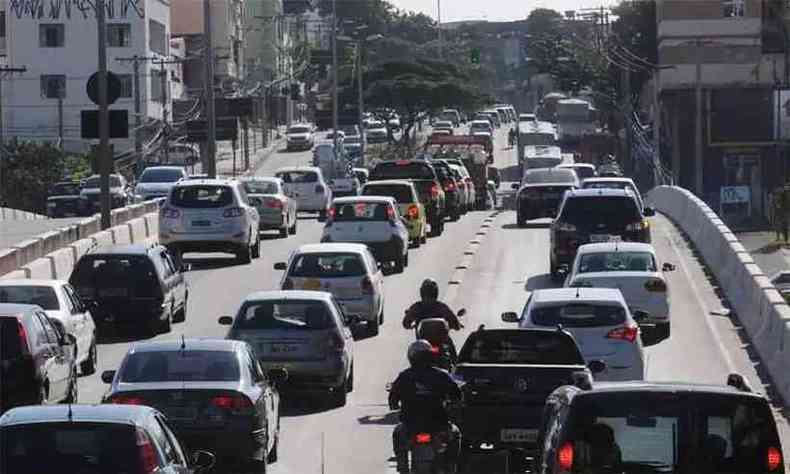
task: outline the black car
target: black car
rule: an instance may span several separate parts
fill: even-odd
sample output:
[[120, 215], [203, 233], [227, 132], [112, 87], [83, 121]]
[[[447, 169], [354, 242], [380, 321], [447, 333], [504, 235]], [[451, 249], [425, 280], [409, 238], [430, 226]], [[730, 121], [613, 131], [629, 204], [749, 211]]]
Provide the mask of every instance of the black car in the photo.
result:
[[740, 375], [731, 373], [725, 386], [676, 383], [629, 382], [596, 383], [585, 386], [564, 386], [554, 391], [546, 400], [538, 442], [543, 448], [535, 470], [538, 474], [601, 473], [760, 473], [783, 474], [785, 470], [781, 444], [771, 408], [764, 397], [751, 391]]
[[76, 353], [76, 339], [71, 335], [67, 334], [60, 322], [49, 318], [38, 305], [0, 304], [0, 412], [18, 406], [34, 404], [76, 403], [78, 395]]
[[105, 371], [101, 380], [112, 385], [104, 398], [105, 403], [153, 406], [164, 413], [179, 437], [190, 450], [205, 450], [214, 454], [220, 465], [240, 467], [246, 472], [266, 472], [266, 464], [277, 461], [280, 422], [279, 407], [279, 394], [275, 384], [284, 381], [287, 375], [282, 369], [273, 369], [268, 373], [264, 373], [250, 345], [246, 342], [220, 339], [183, 339], [175, 341], [139, 343], [132, 346], [122, 361], [118, 371]]
[[517, 226], [524, 226], [528, 220], [538, 218], [555, 217], [560, 203], [566, 191], [579, 188], [580, 183], [576, 174], [572, 169], [552, 168], [538, 168], [527, 170], [522, 181], [521, 185], [514, 183], [512, 188], [517, 190], [516, 198], [517, 212]]
[[580, 189], [566, 192], [556, 218], [551, 225], [550, 238], [550, 270], [553, 278], [559, 279], [563, 268], [572, 264], [579, 246], [589, 243], [603, 242], [615, 240], [651, 243], [650, 223], [646, 218], [655, 215], [655, 211], [649, 207], [642, 209], [637, 198], [630, 190], [614, 189]]
[[85, 255], [80, 258], [71, 275], [69, 281], [84, 301], [96, 303], [92, 313], [100, 333], [119, 329], [124, 326], [131, 328], [145, 327], [152, 333], [165, 333], [170, 331], [172, 322], [183, 322], [186, 318], [188, 299], [188, 289], [181, 264], [161, 245], [132, 244], [107, 247]]
[[47, 216], [51, 218], [57, 218], [81, 216], [85, 214], [85, 204], [80, 194], [81, 189], [79, 182], [71, 182], [67, 181], [56, 183], [49, 191], [47, 201]]

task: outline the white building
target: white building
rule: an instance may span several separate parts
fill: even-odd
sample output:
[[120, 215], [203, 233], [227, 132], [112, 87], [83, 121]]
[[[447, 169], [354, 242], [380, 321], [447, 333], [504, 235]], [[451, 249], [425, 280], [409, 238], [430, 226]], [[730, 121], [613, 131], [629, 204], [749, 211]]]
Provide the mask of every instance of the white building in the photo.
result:
[[[42, 1], [41, 15], [34, 15], [16, 6], [27, 3], [9, 0], [0, 3], [0, 18], [6, 22], [0, 29], [6, 36], [0, 54], [6, 54], [6, 64], [27, 67], [26, 73], [6, 77], [3, 84], [3, 121], [6, 137], [40, 140], [56, 140], [62, 128], [65, 148], [70, 151], [86, 151], [96, 141], [81, 139], [81, 111], [98, 109], [87, 96], [86, 87], [89, 78], [98, 68], [96, 20], [94, 10], [80, 11], [74, 2]], [[116, 154], [133, 149], [134, 111], [134, 63], [117, 59], [134, 57], [167, 59], [170, 53], [170, 6], [168, 0], [105, 0], [108, 4], [107, 27], [107, 68], [121, 78], [121, 96], [110, 110], [127, 109], [129, 114], [129, 139], [112, 139]], [[151, 119], [162, 119], [163, 110], [172, 110], [171, 105], [162, 106], [160, 66], [150, 60], [139, 62], [141, 113], [144, 123]], [[62, 96], [62, 116], [59, 112], [59, 96]], [[60, 9], [52, 9], [51, 5], [61, 5]]]

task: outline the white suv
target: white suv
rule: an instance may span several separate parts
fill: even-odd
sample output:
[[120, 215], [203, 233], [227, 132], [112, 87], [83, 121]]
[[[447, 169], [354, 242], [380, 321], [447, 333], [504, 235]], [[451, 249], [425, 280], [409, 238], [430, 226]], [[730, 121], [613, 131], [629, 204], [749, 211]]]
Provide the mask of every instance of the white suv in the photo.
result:
[[285, 190], [297, 200], [299, 212], [319, 212], [320, 218], [325, 218], [328, 207], [331, 205], [332, 196], [332, 192], [328, 184], [325, 179], [321, 169], [317, 167], [288, 167], [279, 169], [274, 175], [282, 180]]
[[178, 256], [185, 252], [225, 252], [235, 254], [239, 261], [246, 263], [260, 256], [259, 215], [255, 207], [249, 205], [246, 193], [242, 185], [238, 181], [218, 179], [200, 179], [180, 182], [174, 186], [164, 206], [159, 211], [159, 240]]

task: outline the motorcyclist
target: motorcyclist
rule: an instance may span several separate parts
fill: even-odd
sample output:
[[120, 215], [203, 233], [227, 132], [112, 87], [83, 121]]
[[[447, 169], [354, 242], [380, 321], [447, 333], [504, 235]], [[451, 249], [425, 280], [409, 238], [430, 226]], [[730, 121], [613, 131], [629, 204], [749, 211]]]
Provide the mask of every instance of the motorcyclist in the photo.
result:
[[415, 303], [406, 310], [402, 323], [405, 329], [412, 329], [416, 327], [421, 320], [429, 318], [441, 318], [446, 320], [450, 328], [454, 330], [459, 330], [464, 327], [459, 320], [455, 313], [445, 304], [437, 300], [439, 291], [437, 282], [431, 278], [427, 278], [422, 283], [420, 287], [420, 296], [421, 300]]
[[409, 473], [408, 455], [410, 439], [416, 434], [424, 432], [434, 435], [444, 433], [449, 434], [445, 456], [446, 463], [456, 463], [460, 452], [461, 434], [458, 428], [451, 423], [445, 402], [461, 400], [461, 390], [448, 372], [432, 365], [431, 344], [424, 340], [417, 340], [409, 346], [407, 354], [411, 367], [401, 372], [391, 386], [389, 397], [389, 407], [394, 410], [400, 408], [401, 423], [394, 428], [393, 435], [393, 449], [397, 464], [397, 472]]

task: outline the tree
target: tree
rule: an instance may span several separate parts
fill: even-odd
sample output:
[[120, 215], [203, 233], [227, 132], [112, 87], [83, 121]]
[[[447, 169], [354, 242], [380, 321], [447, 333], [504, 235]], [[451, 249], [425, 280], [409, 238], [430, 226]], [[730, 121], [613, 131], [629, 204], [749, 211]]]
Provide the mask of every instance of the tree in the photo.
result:
[[526, 20], [527, 26], [527, 33], [533, 36], [540, 36], [548, 34], [555, 34], [558, 30], [558, 24], [563, 20], [563, 16], [558, 12], [554, 10], [543, 8], [537, 8], [530, 13]]
[[5, 206], [44, 214], [46, 210], [46, 200], [50, 187], [62, 178], [67, 170], [65, 156], [62, 151], [49, 143], [41, 144], [30, 142], [11, 142], [6, 144], [6, 154], [4, 158], [3, 168], [2, 183]]

